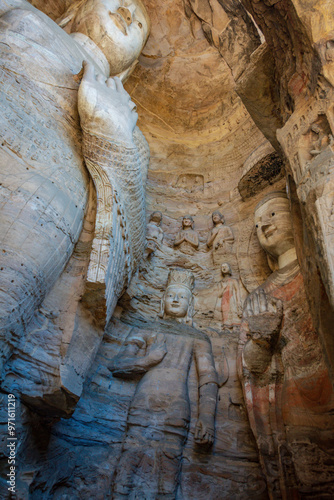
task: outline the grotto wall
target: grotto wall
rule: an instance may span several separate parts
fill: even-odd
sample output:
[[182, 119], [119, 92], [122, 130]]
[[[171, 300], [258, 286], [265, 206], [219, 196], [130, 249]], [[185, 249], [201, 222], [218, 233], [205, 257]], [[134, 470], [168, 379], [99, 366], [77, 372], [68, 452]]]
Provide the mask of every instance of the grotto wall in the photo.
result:
[[[8, 402], [15, 403], [15, 493], [17, 498], [159, 498], [202, 499], [330, 498], [333, 494], [333, 473], [332, 302], [330, 223], [332, 148], [331, 26], [326, 6], [279, 2], [159, 1], [134, 2], [6, 0], [1, 2], [2, 122], [1, 164], [3, 192], [3, 317], [7, 333], [2, 335], [3, 368], [1, 377], [2, 497], [11, 499], [8, 480]], [[104, 34], [117, 26], [116, 48]], [[309, 14], [318, 12], [318, 25]]]

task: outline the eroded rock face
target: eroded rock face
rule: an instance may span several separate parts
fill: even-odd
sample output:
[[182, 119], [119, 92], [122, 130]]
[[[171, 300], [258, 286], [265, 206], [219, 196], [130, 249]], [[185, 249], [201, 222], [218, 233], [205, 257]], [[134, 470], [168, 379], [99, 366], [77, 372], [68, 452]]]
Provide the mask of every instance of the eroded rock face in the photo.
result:
[[[311, 286], [304, 269], [304, 282], [295, 258], [293, 236], [302, 268], [305, 255], [314, 267], [317, 261], [323, 277], [328, 275], [321, 240], [302, 241], [303, 225], [320, 227], [324, 215], [313, 217], [312, 202], [331, 219], [331, 183], [325, 183], [331, 171], [332, 126], [330, 85], [326, 83], [312, 96], [318, 61], [322, 59], [324, 78], [330, 83], [331, 39], [308, 35], [319, 31], [301, 4], [235, 3], [144, 0], [151, 20], [151, 34], [132, 76], [125, 70], [126, 88], [138, 110], [138, 123], [150, 146], [151, 158], [146, 187], [147, 245], [144, 251], [143, 184], [139, 157], [147, 161], [148, 151], [136, 127], [129, 145], [121, 126], [115, 142], [98, 122], [105, 105], [84, 107], [80, 126], [76, 107], [82, 55], [75, 54], [63, 88], [51, 87], [45, 81], [34, 97], [56, 106], [55, 123], [67, 123], [59, 142], [58, 155], [69, 140], [76, 153], [69, 161], [69, 173], [78, 161], [84, 178], [85, 196], [75, 193], [85, 212], [84, 229], [65, 270], [33, 317], [7, 364], [3, 386], [2, 422], [6, 422], [8, 393], [15, 393], [18, 469], [16, 486], [21, 498], [121, 498], [135, 496], [146, 499], [164, 496], [181, 499], [256, 499], [332, 495], [331, 440], [333, 397], [324, 355], [330, 347], [319, 343], [329, 329], [318, 312], [319, 300], [313, 301], [310, 315], [306, 299], [325, 293], [317, 276]], [[261, 248], [252, 217], [256, 206], [270, 191], [285, 189], [283, 164], [286, 158], [295, 234], [281, 235], [278, 242], [289, 247], [278, 271], [274, 246]], [[69, 33], [76, 27], [75, 16], [85, 1], [62, 1], [30, 2], [55, 20]], [[108, 61], [85, 40], [84, 45], [106, 78]], [[114, 294], [102, 278], [112, 272], [118, 279]], [[0, 3], [2, 14], [8, 6], [33, 8], [21, 0]], [[118, 23], [127, 22], [128, 3], [117, 12]], [[44, 129], [38, 121], [42, 115], [41, 106], [32, 112], [43, 137]], [[314, 99], [316, 105], [299, 115], [293, 114]], [[310, 84], [301, 93], [297, 73]], [[16, 158], [18, 151], [6, 147], [7, 157]], [[302, 214], [298, 209], [297, 196], [306, 202]], [[4, 445], [3, 470], [7, 470], [7, 452]], [[14, 108], [18, 107], [19, 94], [14, 92]], [[24, 134], [12, 144], [25, 144]], [[4, 424], [2, 431], [5, 444], [8, 430]], [[317, 56], [311, 43], [320, 43]], [[84, 38], [71, 35], [76, 44]], [[66, 380], [71, 391], [62, 391]], [[57, 388], [49, 394], [43, 387]], [[5, 473], [2, 484], [8, 492]], [[264, 34], [254, 25], [250, 13]], [[70, 174], [68, 185], [74, 190]]]

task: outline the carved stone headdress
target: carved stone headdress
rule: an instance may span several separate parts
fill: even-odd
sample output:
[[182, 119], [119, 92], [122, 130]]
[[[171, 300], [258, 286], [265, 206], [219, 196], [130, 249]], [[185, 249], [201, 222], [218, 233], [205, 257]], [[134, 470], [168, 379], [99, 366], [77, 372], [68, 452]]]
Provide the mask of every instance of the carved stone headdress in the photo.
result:
[[172, 285], [183, 286], [187, 288], [191, 293], [194, 287], [194, 276], [190, 271], [178, 269], [171, 269], [168, 276], [167, 287], [167, 288]]
[[182, 322], [192, 325], [192, 318], [194, 314], [194, 300], [192, 291], [194, 287], [194, 275], [190, 271], [181, 269], [171, 269], [169, 272], [166, 289], [161, 300], [161, 304], [160, 311], [158, 316], [161, 318], [165, 318], [165, 300], [168, 288], [173, 286], [178, 287], [185, 288], [189, 293], [189, 304], [187, 312], [185, 317], [178, 319]]

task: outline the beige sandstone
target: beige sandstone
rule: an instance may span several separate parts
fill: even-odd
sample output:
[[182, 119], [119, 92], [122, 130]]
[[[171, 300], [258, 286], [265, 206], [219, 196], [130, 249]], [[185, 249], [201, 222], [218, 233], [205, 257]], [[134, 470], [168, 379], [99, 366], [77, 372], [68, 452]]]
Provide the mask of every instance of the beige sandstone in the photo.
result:
[[[180, 0], [123, 0], [0, 0], [1, 113], [2, 237], [1, 291], [3, 298], [1, 421], [6, 423], [7, 393], [15, 394], [19, 466], [16, 485], [19, 498], [121, 498], [230, 499], [330, 498], [333, 494], [333, 368], [334, 364], [333, 169], [333, 15], [326, 1]], [[2, 471], [8, 466], [4, 446]], [[2, 489], [9, 494], [4, 474]], [[2, 436], [6, 439], [7, 427], [2, 424]]]

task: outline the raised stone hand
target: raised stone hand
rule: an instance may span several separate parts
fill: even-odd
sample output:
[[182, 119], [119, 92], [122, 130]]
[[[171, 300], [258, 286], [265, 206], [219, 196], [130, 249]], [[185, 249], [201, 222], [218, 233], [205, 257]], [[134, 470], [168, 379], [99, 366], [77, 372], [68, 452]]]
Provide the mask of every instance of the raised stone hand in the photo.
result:
[[210, 446], [213, 444], [215, 431], [214, 430], [214, 417], [207, 415], [200, 415], [198, 419], [196, 424], [194, 438], [195, 442], [199, 445], [205, 445]]
[[268, 343], [272, 346], [276, 343], [277, 337], [280, 331], [280, 328], [283, 316], [283, 305], [282, 301], [271, 296], [265, 293], [265, 291], [260, 287], [248, 296], [245, 302], [243, 315], [247, 320], [249, 328], [249, 335], [253, 341], [260, 344], [264, 342]]
[[83, 78], [80, 85], [78, 95], [78, 109], [80, 117], [81, 126], [83, 130], [93, 135], [102, 136], [111, 139], [115, 138], [119, 141], [132, 142], [132, 136], [138, 117], [135, 104], [131, 100], [129, 95], [124, 89], [121, 81], [118, 77], [105, 79], [102, 73], [96, 76], [94, 66], [84, 61], [83, 66], [84, 71]]
[[243, 355], [247, 366], [252, 372], [259, 373], [263, 373], [266, 369], [270, 362], [273, 352], [278, 340], [283, 316], [283, 302], [265, 293], [264, 289], [260, 288], [250, 294], [247, 298], [244, 305], [243, 318], [248, 323], [248, 331], [247, 335], [249, 339], [245, 345]]

